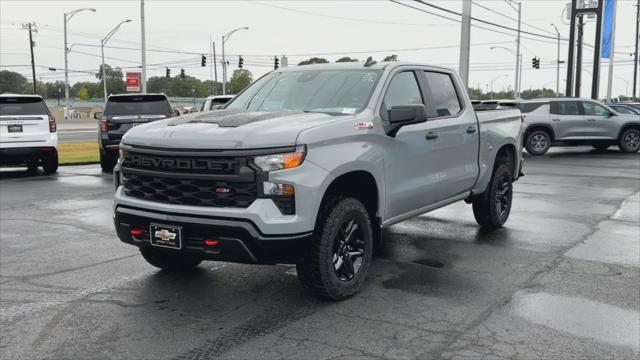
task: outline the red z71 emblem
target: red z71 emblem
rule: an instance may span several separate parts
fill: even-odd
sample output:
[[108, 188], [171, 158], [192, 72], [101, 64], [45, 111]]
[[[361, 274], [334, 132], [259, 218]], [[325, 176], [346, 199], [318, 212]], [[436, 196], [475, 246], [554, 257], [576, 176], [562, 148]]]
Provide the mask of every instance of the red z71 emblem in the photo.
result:
[[218, 193], [227, 193], [231, 192], [231, 190], [230, 188], [222, 187], [217, 187], [216, 189], [215, 187], [215, 192]]

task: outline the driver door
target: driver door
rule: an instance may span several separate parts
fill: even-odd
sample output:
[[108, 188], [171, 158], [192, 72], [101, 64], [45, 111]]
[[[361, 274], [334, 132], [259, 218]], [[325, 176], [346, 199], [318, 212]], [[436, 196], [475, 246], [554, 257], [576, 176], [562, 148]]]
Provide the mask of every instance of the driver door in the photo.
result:
[[586, 120], [585, 131], [585, 137], [602, 138], [608, 138], [613, 139], [617, 137], [617, 132], [619, 129], [617, 122], [617, 117], [613, 115], [611, 111], [602, 105], [592, 101], [581, 101]]

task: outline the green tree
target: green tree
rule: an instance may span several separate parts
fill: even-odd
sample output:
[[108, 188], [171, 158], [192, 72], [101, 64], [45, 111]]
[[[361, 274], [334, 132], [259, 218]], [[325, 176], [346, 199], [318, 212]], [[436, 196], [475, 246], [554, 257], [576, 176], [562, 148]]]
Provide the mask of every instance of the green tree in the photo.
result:
[[90, 98], [89, 92], [86, 86], [82, 86], [77, 95], [82, 100], [89, 100]]
[[27, 80], [25, 77], [18, 73], [6, 70], [2, 70], [4, 71], [0, 71], [0, 93], [13, 93], [18, 94], [23, 93], [25, 85], [27, 84]]
[[[124, 93], [126, 90], [126, 85], [123, 79], [124, 77], [123, 73], [121, 69], [116, 67], [115, 69], [105, 63], [105, 71], [107, 86], [107, 90], [108, 94], [113, 94]], [[95, 73], [96, 78], [102, 82], [102, 66], [101, 64], [96, 75]], [[103, 97], [101, 90], [101, 97]]]
[[319, 64], [329, 63], [328, 59], [316, 57], [312, 57], [312, 58], [305, 60], [297, 64], [300, 66], [302, 65]]
[[391, 62], [398, 61], [398, 56], [394, 54], [392, 55], [387, 56], [381, 61], [386, 62]]
[[243, 90], [246, 87], [252, 83], [253, 79], [252, 73], [246, 69], [236, 69], [233, 73], [231, 78], [227, 85], [227, 89], [230, 94], [236, 94]]
[[533, 89], [525, 90], [521, 93], [521, 97], [524, 99], [542, 98], [551, 97], [555, 97], [556, 95], [554, 90], [546, 88], [542, 88], [544, 89]]
[[358, 62], [359, 60], [355, 58], [347, 57], [343, 57], [336, 60], [336, 63], [347, 62]]

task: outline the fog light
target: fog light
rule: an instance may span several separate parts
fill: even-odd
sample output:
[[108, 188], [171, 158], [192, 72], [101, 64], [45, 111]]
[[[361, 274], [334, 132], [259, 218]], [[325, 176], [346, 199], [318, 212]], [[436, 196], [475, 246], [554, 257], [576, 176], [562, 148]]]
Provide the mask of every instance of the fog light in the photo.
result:
[[291, 197], [295, 195], [295, 190], [293, 185], [287, 184], [283, 184], [268, 182], [264, 182], [263, 187], [264, 195], [285, 196]]
[[220, 241], [215, 239], [205, 239], [204, 242], [205, 245], [208, 246], [215, 246], [219, 245]]
[[139, 237], [144, 236], [145, 230], [144, 228], [140, 227], [136, 227], [131, 229], [130, 234], [135, 237]]

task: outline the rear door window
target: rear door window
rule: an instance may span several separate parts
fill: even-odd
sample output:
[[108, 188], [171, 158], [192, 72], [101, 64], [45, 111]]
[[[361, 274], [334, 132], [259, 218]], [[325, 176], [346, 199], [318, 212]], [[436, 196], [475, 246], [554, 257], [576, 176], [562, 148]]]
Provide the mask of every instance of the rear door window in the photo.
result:
[[579, 101], [558, 101], [552, 103], [551, 110], [551, 114], [564, 115], [581, 115], [581, 107]]
[[48, 115], [49, 111], [43, 99], [38, 97], [0, 97], [0, 116], [23, 115]]
[[435, 116], [438, 117], [454, 116], [461, 112], [461, 103], [454, 82], [449, 74], [429, 71], [425, 71], [427, 81], [431, 94], [432, 107], [436, 113]]
[[137, 95], [128, 95], [126, 96], [118, 96], [109, 98], [105, 111], [105, 113], [109, 115], [156, 114], [170, 114], [172, 111], [171, 107], [166, 97], [161, 95], [147, 95], [143, 96]]
[[519, 105], [520, 111], [523, 113], [530, 113], [534, 111], [547, 103], [522, 103], [520, 104]]

